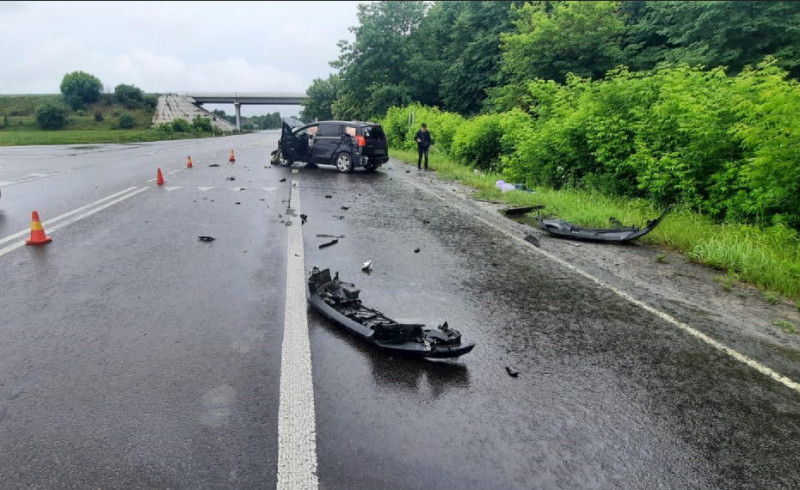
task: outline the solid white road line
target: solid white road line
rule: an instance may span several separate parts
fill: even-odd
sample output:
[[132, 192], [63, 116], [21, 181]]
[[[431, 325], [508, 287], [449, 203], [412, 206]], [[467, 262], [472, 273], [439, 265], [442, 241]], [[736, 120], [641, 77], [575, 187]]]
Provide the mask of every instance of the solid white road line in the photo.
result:
[[[288, 239], [287, 281], [284, 336], [282, 347], [278, 439], [278, 463], [277, 490], [302, 489], [318, 489], [316, 445], [315, 412], [312, 376], [312, 369], [306, 307], [306, 290], [302, 230], [298, 220], [289, 228]], [[293, 180], [289, 205], [296, 215], [300, 215], [300, 195], [298, 182]]]
[[[48, 235], [57, 230], [67, 226], [136, 195], [149, 189], [147, 188], [138, 188], [133, 187], [76, 209], [47, 221], [42, 222], [43, 226]], [[12, 251], [25, 245], [25, 240], [18, 242], [0, 249], [0, 256], [4, 255]], [[29, 230], [24, 230], [3, 239], [2, 243], [21, 237], [29, 233]], [[122, 196], [96, 207], [92, 207], [117, 196]], [[53, 222], [59, 222], [49, 227]], [[78, 213], [82, 213], [76, 216], [72, 216]], [[91, 208], [89, 211], [81, 212]]]
[[[43, 225], [50, 225], [68, 217], [86, 210], [94, 206], [136, 189], [136, 187], [129, 187], [129, 188], [88, 204], [80, 207], [51, 219], [42, 222]], [[22, 237], [29, 234], [29, 229], [26, 229], [8, 236], [0, 239], [0, 245]]]
[[[586, 278], [603, 288], [611, 291], [626, 300], [658, 317], [738, 361], [754, 369], [800, 394], [800, 384], [751, 358], [712, 338], [693, 327], [680, 321], [668, 314], [657, 309], [606, 283], [587, 272], [560, 258], [538, 247], [531, 247], [529, 243], [522, 238], [503, 229], [497, 225], [477, 215], [478, 220], [521, 243], [525, 244], [527, 248], [541, 254], [549, 259]], [[406, 177], [400, 177], [419, 189], [443, 201], [445, 199]], [[450, 201], [446, 202], [465, 213], [469, 213], [460, 205]]]

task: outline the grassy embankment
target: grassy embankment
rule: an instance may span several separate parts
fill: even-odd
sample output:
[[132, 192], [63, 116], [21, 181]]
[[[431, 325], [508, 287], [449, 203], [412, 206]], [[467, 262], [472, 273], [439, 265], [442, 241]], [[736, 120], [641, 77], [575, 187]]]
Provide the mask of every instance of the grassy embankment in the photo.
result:
[[[754, 284], [762, 290], [765, 301], [775, 303], [781, 294], [794, 300], [800, 310], [800, 244], [796, 235], [774, 232], [747, 225], [720, 225], [699, 214], [680, 208], [669, 214], [657, 228], [638, 240], [644, 243], [665, 247], [682, 253], [694, 261], [721, 271], [719, 281], [725, 290], [731, 290], [732, 284], [738, 281]], [[599, 228], [609, 227], [609, 217], [613, 216], [623, 223], [643, 226], [647, 219], [655, 218], [660, 212], [645, 201], [633, 199], [617, 199], [599, 194], [573, 190], [557, 190], [537, 188], [535, 193], [516, 191], [504, 193], [495, 188], [495, 182], [503, 177], [498, 174], [486, 173], [476, 174], [473, 169], [453, 162], [444, 154], [431, 152], [430, 166], [441, 178], [459, 181], [478, 190], [474, 197], [505, 202], [514, 206], [546, 205], [546, 213], [573, 222], [581, 226]], [[416, 165], [417, 152], [392, 149], [391, 156]], [[663, 262], [664, 256], [660, 254], [654, 257], [655, 262]]]
[[[153, 112], [140, 108], [129, 109], [119, 104], [106, 104], [99, 102], [91, 105], [86, 110], [70, 112], [68, 126], [59, 130], [40, 130], [35, 122], [34, 112], [37, 106], [46, 102], [60, 102], [63, 98], [57, 94], [47, 95], [0, 95], [0, 146], [103, 143], [122, 143], [203, 137], [210, 135], [206, 134], [172, 132], [168, 133], [150, 128]], [[128, 113], [135, 121], [135, 127], [131, 129], [117, 129], [119, 117]], [[102, 121], [95, 120], [95, 112], [102, 114]]]

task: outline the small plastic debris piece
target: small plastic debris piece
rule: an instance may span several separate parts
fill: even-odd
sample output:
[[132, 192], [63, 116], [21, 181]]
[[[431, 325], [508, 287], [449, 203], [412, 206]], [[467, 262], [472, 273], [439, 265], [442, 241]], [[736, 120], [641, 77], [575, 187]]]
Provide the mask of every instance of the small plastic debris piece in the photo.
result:
[[281, 178], [279, 182], [285, 182], [286, 180], [286, 178]]
[[538, 247], [540, 246], [540, 242], [539, 241], [535, 236], [528, 234], [523, 238], [527, 241]]
[[507, 372], [510, 376], [515, 378], [518, 377], [519, 374], [520, 373], [507, 366], [505, 368]]
[[234, 181], [235, 179], [235, 177], [227, 177], [226, 181], [227, 180], [230, 181]]
[[209, 242], [210, 242], [216, 239], [215, 238], [211, 236], [200, 236], [198, 237], [200, 241]]
[[420, 252], [420, 248], [415, 248], [414, 251], [414, 253], [418, 253]]
[[221, 165], [217, 164], [210, 164], [209, 167], [218, 167]]
[[362, 266], [362, 271], [369, 272], [371, 269], [372, 265], [372, 261], [368, 260]]
[[304, 224], [307, 220], [307, 215], [305, 214], [300, 214], [301, 222], [301, 224]]
[[328, 242], [319, 245], [319, 249], [321, 249], [329, 247], [338, 243], [338, 239], [335, 239]]
[[349, 210], [349, 207], [345, 206], [342, 206], [341, 209], [347, 211], [345, 210]]
[[324, 197], [328, 199], [332, 198], [332, 195], [325, 195]]

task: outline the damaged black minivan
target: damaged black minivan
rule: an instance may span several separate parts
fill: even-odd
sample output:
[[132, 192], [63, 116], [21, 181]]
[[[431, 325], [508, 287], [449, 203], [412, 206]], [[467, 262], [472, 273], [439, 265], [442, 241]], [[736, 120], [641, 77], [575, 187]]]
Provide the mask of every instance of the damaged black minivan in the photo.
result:
[[354, 168], [362, 167], [371, 172], [388, 161], [388, 143], [384, 132], [380, 124], [368, 122], [320, 121], [299, 128], [293, 129], [283, 122], [281, 138], [278, 143], [278, 149], [272, 152], [272, 164], [289, 164], [299, 161], [314, 165], [334, 165], [342, 172], [351, 172]]

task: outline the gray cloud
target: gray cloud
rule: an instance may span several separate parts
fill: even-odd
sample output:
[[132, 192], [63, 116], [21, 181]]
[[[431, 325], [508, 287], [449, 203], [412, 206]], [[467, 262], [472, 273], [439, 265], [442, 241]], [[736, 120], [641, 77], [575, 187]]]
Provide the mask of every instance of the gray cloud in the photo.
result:
[[304, 91], [314, 78], [325, 78], [333, 71], [328, 63], [338, 57], [337, 40], [353, 38], [347, 28], [357, 24], [357, 2], [0, 2], [0, 32], [4, 32], [4, 42], [0, 44], [0, 94], [39, 93], [58, 93], [61, 80], [66, 73], [81, 70], [97, 76], [108, 89], [121, 83], [134, 84], [148, 92], [221, 91]]

